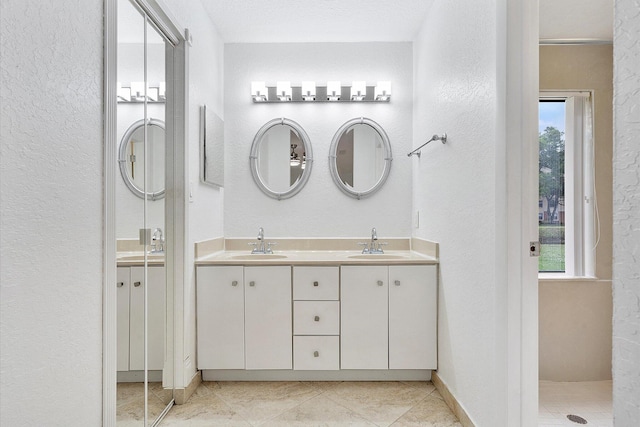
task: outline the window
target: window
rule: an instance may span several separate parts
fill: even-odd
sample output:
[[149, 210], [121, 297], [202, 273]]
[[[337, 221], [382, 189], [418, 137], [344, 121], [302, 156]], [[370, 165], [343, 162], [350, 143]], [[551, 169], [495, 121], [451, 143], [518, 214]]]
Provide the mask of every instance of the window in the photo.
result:
[[539, 108], [539, 200], [538, 207], [540, 251], [539, 272], [545, 274], [554, 273], [566, 276], [593, 276], [594, 228], [595, 199], [593, 188], [593, 157], [591, 92], [543, 92], [540, 97]]

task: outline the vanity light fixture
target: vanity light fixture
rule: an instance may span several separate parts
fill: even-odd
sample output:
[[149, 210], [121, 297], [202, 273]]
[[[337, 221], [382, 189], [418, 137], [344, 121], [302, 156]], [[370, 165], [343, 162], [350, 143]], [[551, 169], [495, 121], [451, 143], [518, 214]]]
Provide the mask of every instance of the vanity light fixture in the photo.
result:
[[365, 99], [366, 95], [366, 82], [364, 81], [354, 81], [352, 82], [351, 91], [351, 100], [354, 101], [362, 101]]
[[315, 101], [316, 99], [316, 86], [315, 81], [303, 81], [302, 84], [301, 91], [302, 95], [302, 99], [305, 101]]
[[141, 103], [145, 102], [152, 103], [164, 103], [166, 100], [166, 82], [151, 83], [145, 84], [145, 82], [117, 82], [117, 102], [122, 103]]
[[276, 85], [277, 91], [277, 96], [280, 101], [291, 101], [292, 93], [291, 83], [288, 81], [278, 81]]
[[145, 99], [145, 83], [143, 82], [131, 82], [130, 85], [131, 95], [131, 99], [139, 102], [143, 102]]
[[123, 87], [121, 82], [117, 82], [117, 100], [123, 102], [130, 102], [131, 100], [131, 88], [129, 87]]
[[164, 82], [159, 82], [158, 87], [158, 96], [160, 101], [165, 101], [166, 99], [166, 83]]
[[327, 100], [330, 101], [339, 101], [341, 96], [341, 82], [339, 81], [328, 81], [327, 86]]
[[251, 83], [251, 94], [254, 102], [263, 102], [268, 101], [268, 90], [266, 85], [264, 81], [255, 81]]
[[391, 96], [391, 81], [378, 81], [375, 90], [375, 101], [389, 101]]
[[328, 81], [326, 86], [316, 85], [316, 81], [303, 81], [301, 85], [282, 80], [270, 85], [263, 81], [251, 81], [251, 98], [254, 103], [311, 102], [360, 102], [364, 103], [371, 102], [390, 102], [391, 94], [391, 83], [387, 81], [381, 81], [376, 84], [367, 85], [367, 81], [354, 81], [349, 85], [342, 86], [340, 81]]

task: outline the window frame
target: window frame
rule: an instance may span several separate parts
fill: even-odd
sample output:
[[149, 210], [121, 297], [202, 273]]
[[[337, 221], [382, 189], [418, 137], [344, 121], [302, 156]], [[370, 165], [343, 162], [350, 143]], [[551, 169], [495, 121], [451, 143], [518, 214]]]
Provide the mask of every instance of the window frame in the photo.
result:
[[594, 95], [592, 90], [574, 90], [570, 91], [540, 91], [538, 101], [565, 101], [565, 181], [564, 204], [565, 226], [565, 272], [550, 272], [538, 271], [539, 279], [553, 279], [594, 278], [595, 254], [594, 223], [595, 211], [594, 178], [595, 172], [594, 168], [593, 129], [594, 125], [593, 114], [593, 105]]

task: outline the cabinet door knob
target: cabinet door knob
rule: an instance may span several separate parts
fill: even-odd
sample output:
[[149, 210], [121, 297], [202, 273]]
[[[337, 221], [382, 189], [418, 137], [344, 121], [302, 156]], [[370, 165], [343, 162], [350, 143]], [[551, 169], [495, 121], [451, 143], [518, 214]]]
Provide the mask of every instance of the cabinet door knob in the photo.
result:
[[379, 280], [377, 282], [378, 287], [379, 286], [383, 286], [383, 281]]
[[318, 351], [314, 351], [313, 355], [315, 356], [313, 357], [319, 357], [319, 353]]
[[314, 319], [314, 321], [318, 322], [320, 319], [320, 317], [319, 316], [315, 316]]
[[313, 284], [314, 287], [318, 287], [319, 286], [319, 282], [318, 281], [314, 281]]
[[232, 286], [236, 287], [238, 285], [238, 281], [234, 281], [236, 280], [232, 281]]
[[117, 282], [117, 287], [119, 288], [124, 286], [124, 282]]
[[401, 282], [399, 280], [395, 280], [395, 286], [400, 286]]
[[141, 286], [141, 282], [139, 281], [135, 282], [134, 283], [134, 287], [138, 287]]
[[250, 281], [249, 285], [252, 287], [256, 286], [255, 285], [255, 281]]

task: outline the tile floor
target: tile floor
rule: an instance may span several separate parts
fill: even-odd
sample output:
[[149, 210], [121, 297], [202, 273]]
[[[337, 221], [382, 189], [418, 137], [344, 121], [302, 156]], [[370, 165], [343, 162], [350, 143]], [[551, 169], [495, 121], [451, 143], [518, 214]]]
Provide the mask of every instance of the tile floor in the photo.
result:
[[571, 426], [576, 427], [582, 425], [568, 420], [567, 415], [578, 415], [587, 421], [587, 426], [598, 427], [613, 427], [612, 406], [612, 381], [578, 382], [562, 382], [540, 381], [539, 386], [539, 427]]
[[174, 406], [161, 423], [161, 427], [172, 426], [245, 426], [285, 427], [292, 426], [385, 426], [404, 427], [415, 426], [462, 427], [431, 382], [203, 382], [186, 404]]

